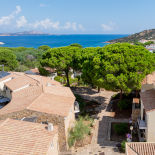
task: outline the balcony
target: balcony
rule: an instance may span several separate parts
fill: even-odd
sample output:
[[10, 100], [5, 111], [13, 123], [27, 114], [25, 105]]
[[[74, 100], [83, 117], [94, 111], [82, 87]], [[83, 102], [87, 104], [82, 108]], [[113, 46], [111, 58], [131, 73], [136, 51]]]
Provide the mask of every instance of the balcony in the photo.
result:
[[147, 123], [143, 120], [138, 119], [138, 123], [139, 129], [146, 129], [147, 128], [146, 124]]

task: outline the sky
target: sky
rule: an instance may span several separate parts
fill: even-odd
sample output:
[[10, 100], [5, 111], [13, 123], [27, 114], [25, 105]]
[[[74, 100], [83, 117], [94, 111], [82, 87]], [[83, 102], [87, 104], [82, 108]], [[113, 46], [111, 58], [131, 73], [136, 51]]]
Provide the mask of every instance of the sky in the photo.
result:
[[0, 33], [12, 32], [33, 31], [38, 31], [47, 33], [58, 34], [131, 34], [142, 31], [142, 30], [155, 28], [155, 0], [0, 0]]

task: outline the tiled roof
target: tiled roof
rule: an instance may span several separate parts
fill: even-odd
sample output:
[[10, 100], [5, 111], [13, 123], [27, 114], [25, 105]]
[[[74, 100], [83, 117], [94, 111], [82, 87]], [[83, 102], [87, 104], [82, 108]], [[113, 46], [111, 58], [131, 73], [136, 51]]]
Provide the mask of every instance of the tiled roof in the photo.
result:
[[3, 155], [43, 155], [47, 154], [49, 148], [53, 138], [56, 133], [57, 135], [57, 126], [56, 128], [55, 126], [53, 131], [49, 131], [46, 129], [46, 125], [17, 120], [7, 119], [5, 121], [1, 122], [0, 123], [0, 154]]
[[139, 104], [139, 98], [133, 98], [133, 103]]
[[28, 87], [17, 92], [13, 93], [12, 94], [12, 99], [10, 103], [9, 103], [1, 109], [0, 110], [0, 115], [2, 115], [14, 112], [21, 111], [25, 109], [42, 93], [42, 88], [38, 86], [34, 86], [32, 87]]
[[148, 143], [150, 142], [132, 142], [130, 143], [126, 143], [126, 154], [129, 155], [155, 155], [155, 144], [154, 142], [150, 143], [152, 142]]
[[25, 75], [23, 75], [18, 77], [17, 77], [5, 83], [5, 84], [9, 89], [13, 91], [28, 85], [36, 85], [37, 83], [37, 81]]
[[29, 74], [25, 75], [35, 80], [44, 86], [47, 86], [49, 84], [53, 85], [57, 85], [62, 86], [59, 82], [52, 80], [48, 77], [37, 75], [27, 75]]
[[0, 78], [0, 82], [5, 80], [9, 78], [13, 78], [18, 77], [22, 74], [15, 72], [8, 72], [11, 74], [7, 74], [9, 75], [2, 77], [4, 78]]
[[147, 111], [145, 112], [150, 111], [155, 109], [155, 89], [151, 89], [144, 92], [141, 92], [140, 95], [142, 101], [145, 109]]
[[73, 105], [75, 99], [70, 97], [67, 97], [56, 95], [44, 93], [42, 93], [39, 97], [34, 100], [27, 108], [28, 109], [35, 111], [46, 113], [59, 115], [61, 116], [65, 116], [63, 117], [67, 116], [70, 110], [72, 105]]
[[[48, 72], [49, 70], [49, 74], [50, 73], [56, 72], [54, 71], [56, 70], [49, 67], [44, 67]], [[31, 69], [30, 71], [36, 74], [39, 74], [40, 73], [38, 68], [33, 68], [35, 69]]]
[[[24, 88], [19, 91], [15, 92], [12, 93], [12, 99], [10, 103], [5, 106], [1, 109], [0, 110], [0, 115], [2, 115], [19, 111], [26, 109], [32, 110], [45, 113], [52, 114], [56, 114], [64, 117], [68, 115], [70, 110], [74, 103], [75, 99], [75, 98], [70, 88], [66, 87], [64, 87], [58, 82], [50, 79], [50, 78], [37, 75], [25, 75], [25, 74], [21, 76], [9, 81], [9, 85], [13, 85], [11, 86], [15, 88], [20, 87], [26, 84], [30, 84], [29, 87]], [[22, 81], [23, 78], [23, 83]]]

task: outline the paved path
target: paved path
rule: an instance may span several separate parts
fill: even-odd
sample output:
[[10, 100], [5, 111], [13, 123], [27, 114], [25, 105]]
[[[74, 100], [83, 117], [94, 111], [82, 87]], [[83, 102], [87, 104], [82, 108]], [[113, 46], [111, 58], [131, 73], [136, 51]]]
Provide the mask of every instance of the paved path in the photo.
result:
[[[114, 115], [115, 114], [111, 112], [107, 112], [106, 109], [109, 103], [111, 97], [114, 93], [115, 92], [105, 91], [100, 92], [102, 93], [89, 94], [89, 97], [86, 91], [84, 95], [80, 90], [79, 92], [84, 96], [88, 96], [87, 99], [89, 98], [89, 99], [93, 98], [95, 100], [100, 99], [97, 101], [101, 101], [102, 103], [101, 107], [101, 111], [98, 115], [98, 119], [96, 120], [95, 121], [95, 128], [91, 144], [84, 147], [85, 148], [80, 148], [74, 153], [72, 154], [78, 155], [121, 155], [119, 154], [123, 155], [124, 154], [119, 153], [116, 147], [115, 147], [118, 142], [116, 142], [110, 141], [110, 128], [111, 122], [122, 122], [122, 118], [121, 120], [117, 119], [116, 121], [113, 117]], [[126, 120], [125, 118], [124, 122], [128, 122], [127, 118]], [[104, 154], [103, 153], [104, 151]]]

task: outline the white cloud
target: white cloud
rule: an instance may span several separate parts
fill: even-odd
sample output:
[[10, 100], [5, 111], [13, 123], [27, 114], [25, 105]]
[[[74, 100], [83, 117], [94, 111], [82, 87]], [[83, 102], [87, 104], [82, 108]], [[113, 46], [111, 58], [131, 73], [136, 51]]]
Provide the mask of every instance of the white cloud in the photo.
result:
[[[18, 5], [17, 5], [15, 10], [9, 15], [7, 16], [0, 17], [0, 27], [1, 25], [5, 25], [9, 26], [14, 24], [15, 22], [16, 24], [14, 26], [19, 29], [22, 28], [28, 29], [30, 30], [34, 29], [39, 30], [37, 29], [46, 30], [60, 30], [65, 31], [63, 30], [79, 31], [77, 30], [83, 31], [84, 29], [83, 25], [75, 22], [69, 22], [71, 21], [64, 23], [66, 24], [60, 24], [60, 22], [58, 21], [53, 21], [49, 18], [44, 18], [46, 19], [38, 20], [33, 22], [28, 21], [25, 16], [18, 16], [18, 15], [22, 10], [20, 6]], [[46, 6], [44, 4], [40, 4], [41, 8], [42, 7]]]
[[110, 24], [101, 24], [101, 26], [104, 32], [105, 31], [113, 31], [115, 28], [116, 24], [112, 22], [108, 23]]
[[0, 25], [6, 25], [10, 24], [10, 23], [15, 17], [15, 16], [21, 12], [21, 7], [20, 6], [16, 6], [16, 10], [11, 13], [10, 15], [1, 17], [0, 20]]
[[82, 24], [79, 24], [78, 26], [80, 30], [84, 31], [84, 28]]
[[74, 31], [80, 30], [84, 30], [84, 28], [82, 24], [78, 24], [75, 22], [66, 22], [64, 26], [63, 25], [62, 29], [66, 29], [66, 30], [70, 29]]
[[48, 18], [46, 18], [46, 19], [38, 21], [34, 22], [36, 23], [31, 23], [30, 26], [34, 28], [38, 28], [49, 29], [53, 28], [54, 29], [59, 29], [59, 23], [60, 25], [59, 21], [54, 22], [52, 21]]
[[77, 24], [74, 22], [66, 22], [64, 26], [63, 25], [62, 29], [67, 29], [65, 30], [71, 29], [75, 31], [77, 30]]
[[27, 21], [25, 17], [26, 16], [21, 16], [21, 18], [20, 16], [18, 20], [16, 20], [17, 29], [18, 28], [19, 28], [23, 27], [27, 25]]
[[21, 12], [22, 10], [20, 6], [18, 6], [20, 5], [16, 6], [16, 9], [15, 14], [17, 14]]

